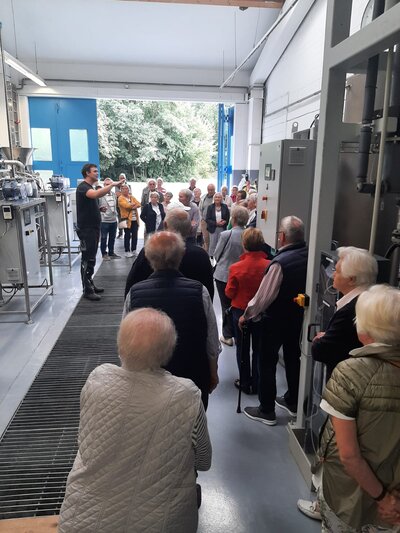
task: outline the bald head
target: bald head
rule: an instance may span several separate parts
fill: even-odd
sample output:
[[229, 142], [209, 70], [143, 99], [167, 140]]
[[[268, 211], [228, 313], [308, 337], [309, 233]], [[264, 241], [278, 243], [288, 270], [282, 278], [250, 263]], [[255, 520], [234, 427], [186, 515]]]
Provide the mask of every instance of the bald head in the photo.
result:
[[164, 221], [164, 225], [165, 229], [171, 232], [177, 233], [181, 235], [184, 240], [188, 237], [191, 231], [191, 224], [189, 214], [183, 209], [178, 207], [167, 211], [166, 217]]
[[167, 364], [175, 348], [177, 337], [176, 331], [173, 322], [164, 312], [149, 308], [141, 308], [130, 313], [122, 320], [117, 339], [119, 354], [123, 368], [132, 371], [140, 371], [148, 369], [156, 369]]
[[178, 270], [180, 264], [185, 251], [185, 246], [181, 235], [167, 231], [163, 231], [152, 234], [145, 246], [145, 255], [154, 271], [169, 269]]

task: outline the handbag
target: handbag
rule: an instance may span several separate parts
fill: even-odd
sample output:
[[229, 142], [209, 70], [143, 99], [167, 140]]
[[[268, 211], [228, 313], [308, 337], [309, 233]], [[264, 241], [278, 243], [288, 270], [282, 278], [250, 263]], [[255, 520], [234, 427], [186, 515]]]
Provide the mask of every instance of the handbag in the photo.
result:
[[119, 223], [118, 224], [118, 228], [121, 229], [126, 229], [128, 228], [127, 219], [121, 219]]

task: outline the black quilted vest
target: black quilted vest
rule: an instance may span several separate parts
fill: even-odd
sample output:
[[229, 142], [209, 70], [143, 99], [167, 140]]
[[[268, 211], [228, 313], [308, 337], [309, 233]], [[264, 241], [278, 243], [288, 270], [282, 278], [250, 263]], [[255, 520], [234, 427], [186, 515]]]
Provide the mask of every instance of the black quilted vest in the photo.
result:
[[174, 375], [191, 379], [202, 391], [208, 392], [210, 380], [209, 362], [206, 351], [207, 325], [202, 296], [203, 286], [200, 282], [183, 277], [178, 271], [170, 270], [164, 270], [153, 273], [148, 279], [134, 285], [130, 291], [130, 310], [146, 307], [150, 307], [164, 311], [174, 322], [178, 336], [177, 344], [172, 358], [165, 368]]
[[304, 310], [292, 301], [300, 293], [304, 293], [305, 289], [307, 268], [308, 253], [308, 249], [305, 242], [295, 244], [291, 245], [281, 251], [279, 251], [268, 267], [266, 273], [274, 263], [279, 263], [282, 269], [283, 276], [281, 286], [277, 298], [269, 307], [266, 311], [265, 317], [281, 320], [289, 319], [292, 320], [302, 320]]

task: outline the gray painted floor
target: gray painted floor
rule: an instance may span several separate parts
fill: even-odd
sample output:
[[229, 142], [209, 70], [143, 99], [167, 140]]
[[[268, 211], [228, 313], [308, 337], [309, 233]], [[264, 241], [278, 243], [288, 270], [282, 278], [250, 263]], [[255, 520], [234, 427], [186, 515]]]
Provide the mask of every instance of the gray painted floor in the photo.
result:
[[[278, 426], [269, 427], [249, 419], [243, 414], [236, 414], [237, 393], [232, 383], [237, 376], [235, 348], [224, 347], [219, 364], [220, 384], [211, 397], [207, 414], [210, 434], [213, 446], [213, 465], [209, 472], [199, 474], [199, 481], [202, 485], [203, 503], [200, 512], [199, 533], [312, 533], [320, 531], [320, 525], [297, 511], [296, 502], [299, 497], [308, 498], [310, 494], [289, 451], [286, 426], [289, 420], [284, 411], [277, 409]], [[0, 362], [2, 370], [0, 376], [0, 434], [2, 433], [57, 339], [80, 297], [79, 261], [70, 275], [67, 268], [55, 269], [55, 294], [48, 297], [33, 314], [34, 324], [0, 324], [0, 337], [1, 341]], [[242, 395], [242, 408], [248, 405], [257, 405], [257, 397]], [[284, 379], [280, 369], [279, 382], [280, 392], [284, 392]], [[116, 252], [122, 254], [122, 241], [117, 239]], [[220, 318], [219, 300], [216, 294], [215, 309]], [[132, 260], [121, 258], [125, 262]]]

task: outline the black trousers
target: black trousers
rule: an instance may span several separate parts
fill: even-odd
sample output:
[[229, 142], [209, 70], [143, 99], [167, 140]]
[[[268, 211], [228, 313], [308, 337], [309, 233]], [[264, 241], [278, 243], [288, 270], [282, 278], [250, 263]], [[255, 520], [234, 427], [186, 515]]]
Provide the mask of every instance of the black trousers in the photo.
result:
[[225, 294], [225, 288], [227, 283], [219, 280], [215, 280], [216, 285], [220, 300], [221, 304], [222, 316], [222, 333], [224, 337], [228, 339], [233, 338], [234, 334], [232, 322], [231, 317], [226, 314], [227, 309], [231, 306], [231, 301]]
[[[241, 380], [241, 384], [244, 389], [251, 385], [254, 393], [258, 390], [259, 374], [258, 370], [259, 364], [260, 338], [260, 322], [256, 322], [248, 321], [247, 326], [248, 330], [243, 343], [243, 336], [238, 324], [239, 318], [243, 315], [244, 310], [232, 307], [232, 319], [236, 344], [236, 355], [239, 372], [240, 375], [240, 368], [242, 365]], [[251, 343], [252, 352], [251, 363], [250, 361], [250, 341]]]
[[279, 358], [279, 351], [282, 346], [283, 354], [287, 384], [288, 389], [284, 396], [288, 405], [297, 407], [298, 391], [300, 367], [300, 351], [299, 342], [302, 324], [302, 319], [275, 321], [265, 317], [261, 324], [261, 339], [259, 363], [259, 395], [260, 407], [263, 412], [269, 413], [275, 411], [275, 399], [277, 394], [276, 381], [276, 368]]
[[81, 275], [83, 290], [84, 293], [90, 293], [94, 292], [92, 278], [96, 262], [96, 256], [99, 242], [100, 232], [100, 228], [81, 228], [76, 232], [80, 240], [80, 246], [82, 255], [81, 262]]
[[129, 228], [125, 228], [124, 231], [124, 246], [125, 252], [136, 251], [138, 238], [138, 225], [137, 221], [131, 221], [131, 227]]

